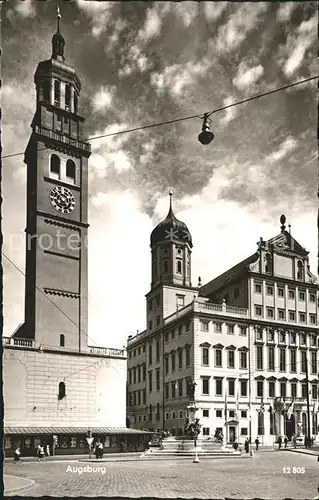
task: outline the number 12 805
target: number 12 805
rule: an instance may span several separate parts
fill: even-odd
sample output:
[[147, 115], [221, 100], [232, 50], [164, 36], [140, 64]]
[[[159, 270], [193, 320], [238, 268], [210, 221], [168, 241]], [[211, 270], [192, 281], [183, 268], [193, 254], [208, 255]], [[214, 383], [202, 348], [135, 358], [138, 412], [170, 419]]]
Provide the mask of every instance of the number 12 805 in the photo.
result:
[[305, 467], [283, 467], [283, 473], [286, 474], [304, 474], [305, 472]]

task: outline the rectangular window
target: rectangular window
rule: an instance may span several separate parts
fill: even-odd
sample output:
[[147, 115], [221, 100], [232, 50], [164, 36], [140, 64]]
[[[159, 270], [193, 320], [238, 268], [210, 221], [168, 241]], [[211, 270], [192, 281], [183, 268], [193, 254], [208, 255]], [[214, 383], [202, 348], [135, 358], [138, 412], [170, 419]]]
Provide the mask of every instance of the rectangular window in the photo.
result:
[[165, 398], [166, 400], [169, 399], [169, 385], [167, 382], [165, 385]]
[[176, 382], [174, 381], [175, 382], [171, 382], [171, 394], [172, 399], [175, 399], [176, 397]]
[[303, 291], [299, 291], [299, 300], [301, 301], [305, 301], [305, 292]]
[[138, 383], [142, 382], [141, 381], [141, 367], [139, 366], [137, 370], [138, 379]]
[[263, 346], [256, 346], [257, 356], [257, 367], [256, 365], [257, 370], [263, 370]]
[[286, 397], [286, 382], [281, 382], [280, 385], [280, 396], [282, 397]]
[[176, 331], [172, 330], [171, 335], [171, 339], [174, 340], [175, 338], [175, 332]]
[[152, 345], [149, 345], [149, 365], [152, 365]]
[[149, 330], [152, 330], [153, 326], [153, 322], [151, 321], [149, 321], [148, 326], [149, 326]]
[[288, 292], [288, 298], [293, 300], [294, 298], [295, 300], [295, 291], [291, 289], [289, 289]]
[[190, 366], [190, 348], [187, 348], [186, 351], [186, 367]]
[[172, 353], [171, 356], [171, 360], [172, 372], [174, 372], [176, 368], [176, 360], [175, 353]]
[[178, 328], [178, 335], [181, 336], [183, 332], [183, 327], [181, 324]]
[[317, 372], [317, 352], [311, 352], [311, 374], [316, 374]]
[[164, 339], [165, 337], [165, 342], [166, 344], [169, 340], [169, 333], [167, 333], [169, 332], [165, 333]]
[[263, 338], [263, 331], [261, 327], [257, 327], [256, 332], [256, 340], [261, 340], [262, 342]]
[[289, 321], [294, 322], [295, 320], [296, 314], [295, 316], [295, 311], [289, 311]]
[[290, 336], [290, 344], [294, 344], [295, 346], [296, 342], [296, 335], [295, 333], [291, 333]]
[[279, 371], [284, 372], [282, 371], [286, 371], [286, 350], [284, 349], [280, 349], [279, 351], [280, 357], [279, 362], [280, 364]]
[[184, 417], [183, 410], [180, 410], [179, 413], [179, 419], [183, 419]]
[[281, 309], [278, 309], [278, 319], [285, 320], [285, 310]]
[[222, 418], [223, 415], [221, 414], [223, 413], [222, 410], [216, 410], [216, 418]]
[[241, 351], [240, 354], [240, 368], [243, 369], [247, 369], [247, 352], [245, 351]]
[[209, 348], [203, 347], [202, 350], [202, 365], [207, 366], [209, 366]]
[[257, 381], [257, 397], [261, 397], [262, 399], [263, 395], [263, 381]]
[[267, 318], [274, 318], [274, 309], [269, 307], [266, 308], [267, 314]]
[[274, 342], [275, 336], [273, 331], [269, 331], [267, 335], [268, 342]]
[[292, 398], [297, 397], [297, 384], [295, 383], [291, 383], [291, 396]]
[[247, 397], [247, 380], [241, 380], [240, 383], [240, 395], [244, 397]]
[[255, 306], [255, 315], [260, 317], [261, 315], [262, 317], [262, 308], [259, 306]]
[[317, 385], [313, 384], [311, 388], [311, 395], [313, 399], [317, 399], [317, 395], [318, 391], [317, 389]]
[[178, 396], [181, 397], [183, 396], [183, 381], [181, 378], [178, 382]]
[[280, 333], [279, 336], [279, 343], [285, 343], [286, 341], [286, 334], [284, 333]]
[[269, 396], [270, 398], [274, 398], [275, 396], [275, 382], [273, 381], [269, 381], [268, 384], [268, 388]]
[[311, 324], [315, 325], [316, 323], [316, 316], [315, 314], [311, 314], [309, 315], [310, 323]]
[[169, 372], [169, 359], [167, 355], [165, 358], [165, 373], [168, 374]]
[[151, 311], [152, 311], [153, 307], [153, 299], [150, 299], [148, 302], [148, 310]]
[[317, 296], [313, 293], [310, 293], [309, 296], [309, 301], [311, 302], [315, 302], [315, 298]]
[[150, 371], [149, 374], [149, 392], [152, 392], [152, 371]]
[[160, 360], [160, 342], [158, 339], [156, 342], [156, 362], [158, 363]]
[[217, 333], [221, 333], [222, 331], [222, 327], [221, 323], [218, 323], [214, 324], [214, 332]]
[[268, 370], [273, 371], [275, 370], [275, 351], [274, 347], [268, 347]]
[[305, 351], [301, 351], [301, 372], [303, 373], [307, 372], [306, 371], [307, 355]]
[[248, 428], [241, 428], [240, 431], [240, 435], [243, 436], [248, 436]]
[[273, 290], [274, 292], [273, 286], [268, 285], [266, 289], [267, 296], [268, 295], [273, 295]]
[[133, 368], [133, 384], [136, 384], [136, 368]]
[[222, 367], [222, 350], [220, 349], [215, 349], [215, 366], [218, 367]]
[[182, 349], [179, 349], [178, 352], [178, 361], [179, 369], [182, 369], [183, 367], [183, 353]]
[[291, 349], [290, 352], [290, 370], [292, 373], [296, 373], [296, 349]]
[[202, 394], [207, 395], [209, 395], [209, 378], [206, 377], [202, 377]]
[[228, 334], [234, 334], [234, 326], [232, 325], [228, 325], [227, 329], [228, 327]]
[[306, 317], [305, 313], [301, 313], [300, 311], [299, 316], [299, 322], [301, 323], [305, 323], [306, 321]]
[[235, 351], [233, 350], [228, 350], [228, 368], [235, 368]]
[[310, 339], [311, 343], [311, 346], [314, 346], [315, 348], [316, 344], [316, 337], [315, 335], [311, 335]]
[[205, 436], [209, 436], [210, 434], [210, 428], [208, 427], [203, 427], [203, 435]]
[[156, 319], [156, 326], [160, 326], [160, 316], [157, 316]]
[[301, 334], [300, 337], [300, 345], [306, 345], [307, 341], [306, 335], [305, 334]]
[[156, 391], [159, 391], [160, 389], [160, 370], [156, 370]]
[[280, 297], [284, 297], [284, 289], [280, 287], [278, 287], [277, 292], [278, 292], [278, 296]]
[[203, 412], [203, 417], [207, 417], [208, 419], [209, 415], [209, 409], [204, 409]]
[[215, 380], [216, 382], [216, 395], [221, 396], [222, 394], [223, 388], [222, 379], [217, 379]]
[[241, 416], [241, 418], [247, 418], [247, 410], [241, 410], [240, 414]]
[[180, 308], [184, 307], [185, 303], [185, 296], [183, 295], [176, 295], [177, 304], [177, 308]]
[[245, 336], [247, 336], [247, 327], [245, 326], [241, 326], [239, 327], [240, 331], [240, 335]]
[[235, 381], [233, 380], [228, 380], [228, 395], [230, 396], [234, 396], [235, 394]]
[[160, 294], [157, 294], [155, 298], [156, 302], [156, 306], [159, 306], [160, 304]]
[[255, 283], [255, 293], [262, 293], [262, 285], [258, 283]]
[[302, 398], [306, 398], [307, 396], [307, 384], [302, 384], [301, 389], [302, 387]]
[[206, 321], [200, 321], [200, 327], [201, 331], [208, 331], [209, 329], [209, 323]]
[[165, 420], [169, 420], [169, 414], [167, 411], [165, 414]]
[[147, 366], [143, 365], [143, 381], [147, 380], [146, 379], [146, 367]]

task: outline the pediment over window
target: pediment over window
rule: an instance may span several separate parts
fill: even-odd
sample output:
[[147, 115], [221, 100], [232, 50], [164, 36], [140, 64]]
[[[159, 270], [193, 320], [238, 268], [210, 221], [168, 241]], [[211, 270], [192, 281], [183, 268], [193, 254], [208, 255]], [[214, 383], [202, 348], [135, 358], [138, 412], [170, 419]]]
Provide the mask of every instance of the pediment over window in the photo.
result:
[[280, 382], [286, 382], [289, 380], [285, 377], [282, 377], [277, 380]]
[[277, 380], [276, 377], [272, 376], [271, 376], [266, 379], [269, 381], [276, 381]]
[[186, 349], [188, 349], [192, 346], [189, 344], [185, 344], [184, 347]]
[[300, 381], [296, 378], [291, 378], [293, 379], [289, 379], [289, 382], [296, 382]]
[[242, 351], [246, 352], [250, 350], [245, 346], [243, 346], [239, 348], [238, 351]]
[[207, 347], [207, 348], [211, 347], [211, 344], [207, 342], [203, 342], [205, 343], [201, 343], [200, 346], [201, 347]]
[[314, 378], [316, 379], [313, 379], [309, 380], [309, 383], [318, 383], [318, 379]]
[[222, 349], [225, 347], [223, 345], [219, 343], [220, 344], [217, 344], [213, 345], [213, 348]]
[[265, 380], [265, 377], [261, 375], [260, 375], [256, 377], [255, 376], [255, 380], [260, 381]]
[[230, 345], [226, 347], [226, 349], [231, 350], [235, 350], [236, 348], [236, 346], [232, 345]]
[[304, 378], [299, 381], [303, 383], [307, 382], [307, 378]]
[[174, 350], [173, 348], [170, 352], [170, 354], [175, 354], [176, 352], [175, 348]]

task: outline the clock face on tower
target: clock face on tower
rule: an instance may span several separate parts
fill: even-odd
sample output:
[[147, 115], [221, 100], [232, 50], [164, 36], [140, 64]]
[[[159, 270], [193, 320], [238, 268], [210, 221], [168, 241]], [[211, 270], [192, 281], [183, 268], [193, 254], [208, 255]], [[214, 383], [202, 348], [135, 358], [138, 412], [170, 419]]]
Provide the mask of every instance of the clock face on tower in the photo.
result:
[[64, 187], [58, 186], [53, 188], [50, 192], [50, 200], [51, 204], [55, 210], [63, 214], [69, 214], [74, 210], [75, 206], [75, 199], [73, 193], [68, 189]]

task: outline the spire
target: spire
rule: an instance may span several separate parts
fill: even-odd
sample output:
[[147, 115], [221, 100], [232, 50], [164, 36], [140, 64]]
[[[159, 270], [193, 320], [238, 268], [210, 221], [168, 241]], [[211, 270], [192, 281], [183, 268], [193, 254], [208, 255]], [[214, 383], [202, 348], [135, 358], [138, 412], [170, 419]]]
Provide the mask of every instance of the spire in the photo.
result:
[[172, 206], [172, 202], [173, 192], [171, 189], [169, 192], [170, 201], [169, 208], [169, 214], [173, 213]]
[[280, 219], [281, 227], [281, 231], [282, 233], [285, 232], [286, 226], [285, 227], [286, 219], [285, 215], [281, 215]]
[[52, 42], [52, 59], [58, 59], [62, 58], [63, 62], [64, 60], [64, 51], [65, 41], [63, 37], [60, 32], [60, 22], [61, 16], [59, 6], [57, 6], [57, 32], [53, 35]]

